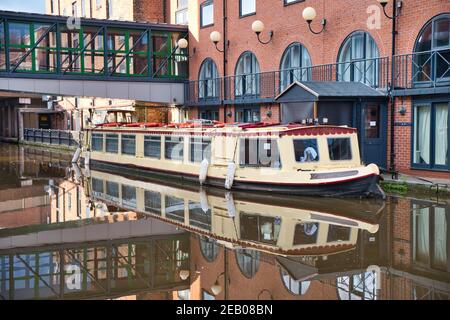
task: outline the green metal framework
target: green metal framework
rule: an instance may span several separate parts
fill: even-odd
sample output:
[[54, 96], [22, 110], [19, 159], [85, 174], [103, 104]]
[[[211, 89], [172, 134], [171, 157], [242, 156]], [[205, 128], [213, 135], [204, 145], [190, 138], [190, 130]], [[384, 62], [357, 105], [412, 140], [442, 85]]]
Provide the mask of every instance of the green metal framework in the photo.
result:
[[65, 17], [30, 14], [19, 14], [10, 12], [0, 11], [0, 77], [36, 77], [59, 78], [117, 79], [130, 78], [145, 80], [166, 79], [178, 79], [183, 80], [188, 78], [188, 49], [182, 49], [177, 46], [178, 39], [187, 38], [187, 30], [185, 26], [149, 24], [90, 19], [81, 19], [79, 24], [71, 23], [70, 18]]

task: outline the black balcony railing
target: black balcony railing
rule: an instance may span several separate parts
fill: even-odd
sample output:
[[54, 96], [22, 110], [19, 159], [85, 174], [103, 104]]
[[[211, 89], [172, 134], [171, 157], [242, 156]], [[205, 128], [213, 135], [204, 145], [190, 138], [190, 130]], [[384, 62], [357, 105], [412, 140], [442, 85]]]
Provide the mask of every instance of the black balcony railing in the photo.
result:
[[187, 105], [202, 105], [226, 103], [242, 103], [271, 102], [292, 83], [297, 81], [299, 82], [316, 81], [322, 82], [329, 81], [345, 81], [362, 82], [374, 88], [381, 89], [387, 89], [389, 81], [389, 57], [358, 60], [346, 62], [283, 70], [251, 74], [231, 76], [209, 80], [205, 80], [191, 81], [187, 84], [185, 101]]
[[24, 140], [30, 142], [46, 144], [59, 145], [63, 145], [71, 147], [78, 146], [80, 141], [82, 133], [76, 133], [72, 131], [47, 129], [30, 129], [26, 128], [24, 131]]
[[395, 88], [398, 89], [429, 88], [431, 87], [446, 86], [450, 86], [450, 49], [445, 49], [447, 50], [419, 52], [410, 54], [398, 55], [394, 57], [395, 69], [394, 68]]

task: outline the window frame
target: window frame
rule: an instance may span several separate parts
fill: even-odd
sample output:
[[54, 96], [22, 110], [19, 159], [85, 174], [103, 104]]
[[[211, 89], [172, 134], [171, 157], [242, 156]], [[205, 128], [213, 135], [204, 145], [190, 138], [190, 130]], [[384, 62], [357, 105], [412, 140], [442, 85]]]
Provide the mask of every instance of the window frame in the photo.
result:
[[[296, 163], [305, 164], [312, 164], [319, 163], [321, 160], [321, 154], [319, 148], [319, 144], [318, 137], [314, 137], [312, 138], [293, 138], [292, 141], [292, 145], [294, 153], [293, 152], [295, 164]], [[312, 161], [308, 162], [302, 162], [299, 160], [297, 160], [295, 144], [296, 141], [305, 141], [307, 140], [315, 140], [316, 144], [317, 160]]]
[[[198, 78], [198, 94], [199, 100], [216, 100], [219, 98], [221, 89], [219, 72], [216, 64], [213, 59], [208, 57], [209, 58], [204, 59], [199, 69]], [[207, 93], [209, 92], [208, 87], [208, 83], [212, 83], [212, 94], [210, 95]], [[208, 65], [210, 66], [211, 76], [206, 76]]]
[[[161, 159], [162, 143], [162, 136], [158, 135], [144, 135], [144, 139], [143, 146], [144, 146], [143, 150], [144, 158]], [[146, 154], [146, 143], [151, 142], [151, 138], [159, 138], [159, 156], [151, 156]], [[147, 138], [150, 138], [150, 141], [147, 140]], [[156, 143], [156, 142], [157, 141], [153, 142]]]
[[[208, 160], [209, 163], [211, 163], [211, 159], [212, 153], [211, 151], [212, 147], [212, 138], [210, 137], [200, 136], [193, 136], [189, 137], [189, 162], [197, 164], [201, 163], [204, 159]], [[202, 152], [202, 160], [200, 161], [195, 161], [195, 151], [193, 155], [193, 151], [195, 150], [195, 146], [201, 144]], [[204, 157], [205, 154], [208, 147], [209, 145], [209, 157], [205, 158]], [[204, 149], [203, 150], [204, 146], [205, 142], [206, 142], [208, 146]]]
[[[261, 70], [260, 65], [258, 59], [255, 54], [251, 51], [244, 51], [239, 57], [237, 61], [235, 66], [234, 77], [234, 98], [255, 97], [259, 97], [261, 93]], [[250, 56], [250, 73], [245, 72], [245, 60], [247, 56]], [[242, 69], [244, 69], [244, 72], [240, 74], [237, 73], [240, 68], [241, 64], [243, 64]], [[250, 76], [254, 77], [250, 81], [246, 78]], [[251, 88], [249, 90], [248, 86], [249, 82], [251, 84]]]
[[[180, 135], [166, 135], [164, 138], [164, 159], [166, 160], [182, 162], [184, 161], [185, 151], [184, 149], [185, 137]], [[167, 143], [175, 143], [172, 141], [168, 141], [167, 137], [168, 138], [178, 138], [182, 141], [177, 142], [180, 143], [182, 146], [182, 150], [181, 159], [177, 158], [171, 158], [167, 157], [167, 152], [168, 148], [167, 147]]]
[[[349, 135], [348, 137], [344, 136], [343, 137], [339, 137], [327, 138], [327, 143], [328, 153], [327, 151], [329, 161], [333, 162], [341, 162], [350, 161], [354, 160], [354, 152], [352, 144], [352, 139]], [[337, 140], [343, 140], [345, 139], [349, 141], [350, 153], [351, 157], [348, 159], [343, 159], [335, 160], [331, 159], [330, 152], [331, 152], [329, 142], [330, 139]]]
[[[302, 43], [298, 42], [294, 42], [287, 46], [283, 53], [281, 57], [279, 70], [280, 70], [279, 78], [279, 82], [280, 92], [284, 91], [286, 89], [293, 83], [296, 81], [310, 81], [312, 78], [312, 69], [311, 69], [313, 65], [311, 56], [308, 49]], [[287, 59], [287, 55], [291, 53], [293, 48], [298, 46], [300, 50], [300, 56], [299, 54], [300, 62], [300, 66], [298, 67], [283, 68], [284, 61]], [[296, 80], [289, 83], [285, 83], [283, 88], [283, 78], [286, 72], [291, 72], [299, 70], [303, 73], [300, 76], [301, 80]], [[303, 66], [304, 52], [308, 56], [310, 65], [306, 66], [307, 65]], [[306, 68], [307, 72], [305, 75], [303, 72]], [[303, 80], [304, 76], [306, 77], [306, 80]], [[292, 62], [292, 56], [291, 59]]]
[[[92, 133], [91, 140], [91, 150], [95, 152], [104, 152], [105, 150], [105, 140], [106, 142], [105, 135], [102, 133]], [[94, 142], [94, 136], [101, 137], [101, 142], [102, 140], [101, 146], [101, 150], [98, 150], [94, 149], [94, 145], [93, 140]]]
[[[238, 142], [239, 144], [239, 162], [238, 164], [240, 168], [247, 168], [262, 169], [260, 168], [278, 170], [282, 169], [282, 164], [281, 157], [280, 148], [278, 144], [278, 139], [269, 137], [241, 137]], [[246, 140], [253, 141], [257, 140], [257, 164], [247, 164], [245, 159], [241, 159], [243, 151], [241, 149], [243, 142], [246, 146], [247, 144]], [[263, 144], [270, 142], [271, 146], [270, 152], [271, 150], [271, 154], [270, 156], [271, 160], [270, 165], [261, 165], [261, 162], [259, 150], [261, 143], [261, 139]], [[273, 161], [272, 156], [273, 158], [272, 152], [277, 152], [278, 155], [279, 167], [273, 166], [272, 161]], [[273, 149], [273, 142], [276, 146], [276, 150]], [[243, 156], [246, 158], [245, 155], [246, 151]]]
[[[199, 20], [200, 29], [210, 27], [214, 25], [214, 1], [212, 0], [207, 0], [200, 4], [200, 15], [199, 13], [200, 22]], [[211, 4], [212, 6], [212, 23], [203, 25], [203, 9]]]
[[[120, 149], [121, 151], [121, 155], [132, 156], [136, 156], [137, 147], [136, 142], [136, 135], [134, 134], [121, 134], [121, 144]], [[132, 153], [124, 152], [124, 137], [126, 142], [127, 141], [134, 140], [134, 153]], [[131, 137], [135, 138], [133, 139], [129, 138]]]
[[256, 15], [257, 7], [257, 2], [256, 0], [252, 0], [255, 2], [255, 11], [253, 12], [248, 13], [244, 14], [242, 12], [242, 1], [246, 1], [244, 0], [239, 0], [239, 18], [244, 18], [250, 16]]
[[283, 0], [284, 7], [285, 6], [287, 6], [292, 5], [298, 3], [304, 2], [306, 0], [294, 0], [290, 2], [286, 2], [289, 0]]
[[[120, 150], [119, 141], [120, 143], [119, 135], [118, 133], [107, 133], [105, 136], [105, 152], [111, 154], [119, 154], [119, 148]], [[117, 148], [115, 152], [114, 152], [108, 150], [108, 145], [107, 143], [108, 139], [108, 135], [111, 140], [112, 136], [116, 136], [117, 138]]]

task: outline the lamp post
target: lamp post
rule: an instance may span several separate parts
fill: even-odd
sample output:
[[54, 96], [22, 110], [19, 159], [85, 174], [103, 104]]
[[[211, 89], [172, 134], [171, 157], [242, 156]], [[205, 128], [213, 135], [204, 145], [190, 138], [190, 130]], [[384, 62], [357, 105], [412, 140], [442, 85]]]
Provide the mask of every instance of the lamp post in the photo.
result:
[[[182, 38], [178, 40], [177, 44], [180, 49], [187, 49], [189, 44], [187, 39], [184, 38]], [[192, 58], [195, 53], [196, 53], [196, 49], [194, 46], [193, 50], [193, 54], [191, 55], [190, 56], [188, 51], [188, 58]]]
[[310, 30], [313, 34], [318, 34], [322, 33], [325, 29], [326, 23], [327, 25], [327, 21], [326, 19], [322, 19], [321, 21], [322, 29], [319, 31], [314, 31], [311, 26], [312, 22], [313, 22], [317, 15], [316, 10], [312, 7], [308, 7], [304, 9], [302, 15], [304, 19], [308, 24], [308, 26]]
[[392, 1], [392, 15], [388, 15], [386, 11], [387, 4], [389, 3], [389, 0], [378, 0], [383, 9], [383, 13], [388, 19], [392, 20], [392, 40], [391, 47], [392, 45], [391, 68], [391, 82], [388, 88], [388, 92], [391, 105], [391, 115], [390, 154], [390, 170], [394, 179], [398, 179], [398, 175], [396, 171], [395, 164], [395, 149], [394, 145], [395, 141], [395, 99], [392, 94], [392, 91], [395, 85], [395, 77], [394, 73], [395, 67], [396, 42], [396, 36], [397, 32], [396, 27], [397, 23], [397, 19], [399, 15], [399, 11], [397, 9], [401, 8], [402, 4], [402, 0], [396, 0]]
[[271, 29], [271, 31], [269, 31], [269, 40], [267, 41], [262, 41], [260, 38], [260, 34], [264, 31], [265, 27], [263, 22], [259, 20], [257, 20], [252, 23], [252, 30], [257, 36], [258, 41], [262, 44], [267, 44], [271, 42], [274, 33]]

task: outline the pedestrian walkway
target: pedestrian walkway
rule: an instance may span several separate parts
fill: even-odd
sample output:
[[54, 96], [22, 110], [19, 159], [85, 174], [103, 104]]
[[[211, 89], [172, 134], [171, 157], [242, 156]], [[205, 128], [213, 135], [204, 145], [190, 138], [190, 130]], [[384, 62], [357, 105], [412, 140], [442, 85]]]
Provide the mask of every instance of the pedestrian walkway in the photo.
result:
[[391, 174], [386, 173], [382, 175], [384, 182], [391, 183], [406, 184], [414, 186], [428, 187], [434, 190], [445, 190], [450, 192], [450, 177], [449, 179], [433, 177], [426, 176], [426, 177], [419, 175], [414, 175], [403, 173], [398, 173], [398, 179], [393, 179]]

